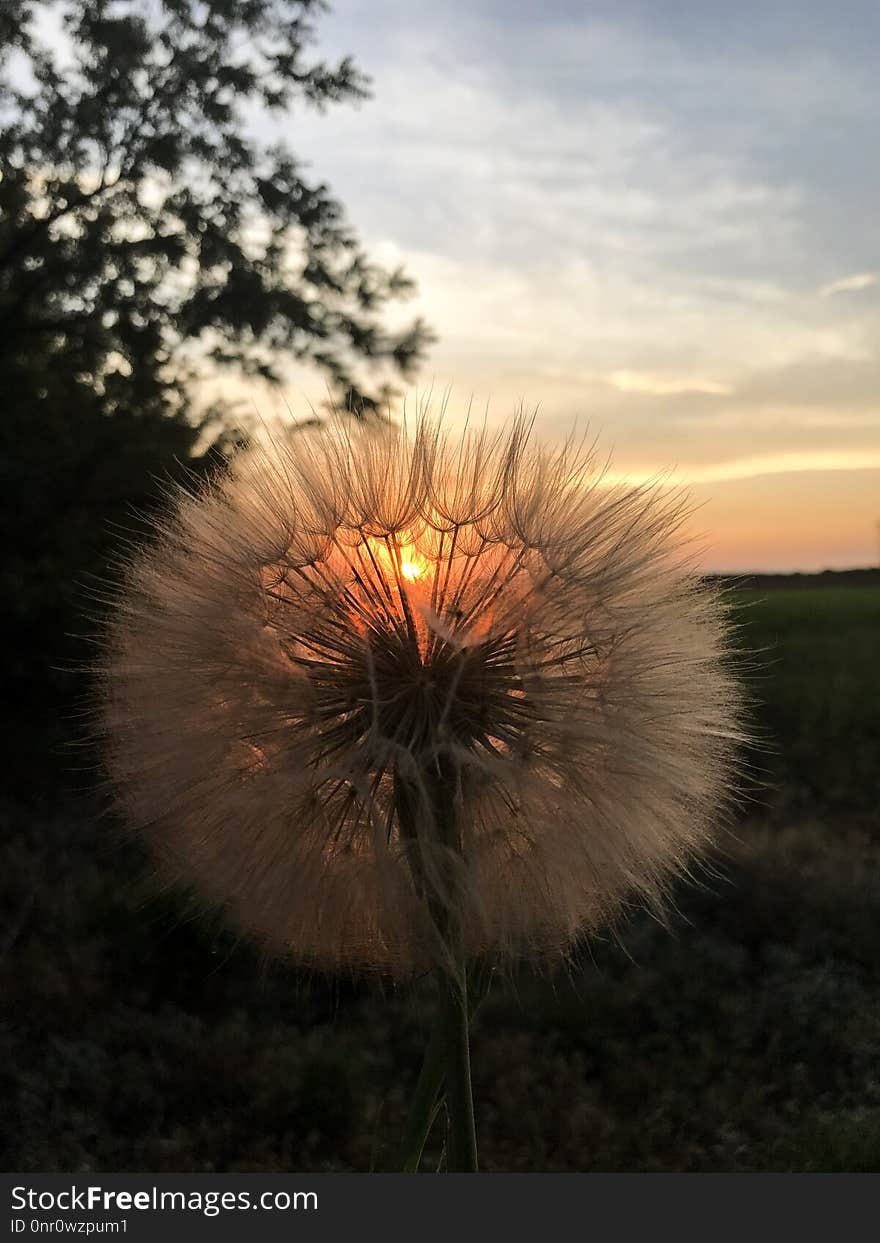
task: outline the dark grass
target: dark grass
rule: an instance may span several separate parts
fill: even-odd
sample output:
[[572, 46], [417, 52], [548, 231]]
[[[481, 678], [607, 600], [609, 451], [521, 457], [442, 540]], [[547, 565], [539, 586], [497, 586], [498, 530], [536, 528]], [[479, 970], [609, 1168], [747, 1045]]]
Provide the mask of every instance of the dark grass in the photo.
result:
[[749, 682], [756, 701], [755, 718], [770, 747], [765, 753], [755, 752], [751, 758], [763, 771], [771, 792], [802, 811], [817, 805], [845, 814], [860, 810], [869, 815], [880, 807], [880, 583], [876, 585], [741, 591], [737, 593], [740, 644], [754, 652]]
[[[584, 952], [553, 980], [524, 975], [494, 986], [474, 1024], [473, 1061], [482, 1166], [494, 1170], [880, 1170], [880, 787], [880, 587], [801, 588], [739, 592], [737, 609], [766, 748], [752, 756], [767, 780], [699, 887], [680, 888], [668, 929], [642, 913]], [[35, 784], [32, 796], [2, 807], [0, 1088], [2, 1165], [17, 1170], [274, 1170], [369, 1169], [397, 1142], [425, 1034], [421, 1004], [347, 983], [308, 982], [265, 964], [223, 930], [190, 921], [174, 898], [148, 899], [141, 885], [142, 861], [135, 845], [116, 846], [88, 800], [71, 801]]]

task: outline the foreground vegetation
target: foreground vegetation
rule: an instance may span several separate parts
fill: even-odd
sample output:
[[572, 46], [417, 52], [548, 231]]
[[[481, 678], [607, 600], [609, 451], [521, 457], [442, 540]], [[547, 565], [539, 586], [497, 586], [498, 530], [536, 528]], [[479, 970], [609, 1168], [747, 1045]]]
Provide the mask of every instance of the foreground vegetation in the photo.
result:
[[[591, 945], [555, 980], [529, 976], [496, 983], [475, 1021], [473, 1054], [482, 1165], [491, 1170], [880, 1170], [880, 963], [875, 948], [880, 916], [880, 653], [880, 585], [737, 591], [737, 608], [763, 742], [749, 759], [762, 778], [699, 887], [681, 888], [667, 928], [638, 912], [611, 937]], [[42, 791], [2, 808], [0, 975], [7, 1013], [0, 1027], [3, 1167], [22, 1170], [199, 1170], [366, 1169], [380, 1163], [397, 1132], [422, 1048], [419, 1008], [403, 997], [301, 979], [262, 962], [223, 930], [187, 920], [174, 896], [145, 897], [137, 846], [117, 844], [90, 796], [72, 802]]]

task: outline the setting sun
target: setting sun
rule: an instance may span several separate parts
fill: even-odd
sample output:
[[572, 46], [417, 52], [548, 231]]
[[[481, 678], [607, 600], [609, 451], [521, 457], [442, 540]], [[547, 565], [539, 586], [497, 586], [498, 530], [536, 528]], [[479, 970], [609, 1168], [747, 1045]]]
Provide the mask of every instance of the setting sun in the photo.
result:
[[401, 562], [401, 572], [404, 577], [410, 581], [414, 581], [420, 577], [424, 571], [424, 567], [416, 561], [407, 559]]
[[423, 558], [411, 547], [401, 550], [400, 571], [403, 577], [413, 583], [425, 573], [426, 566]]

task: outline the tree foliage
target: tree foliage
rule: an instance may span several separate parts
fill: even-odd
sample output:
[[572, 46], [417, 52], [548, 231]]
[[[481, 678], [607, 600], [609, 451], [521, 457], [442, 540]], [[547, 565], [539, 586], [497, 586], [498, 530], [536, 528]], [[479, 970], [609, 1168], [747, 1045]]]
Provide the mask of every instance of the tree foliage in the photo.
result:
[[312, 364], [325, 372], [334, 401], [362, 414], [383, 402], [390, 384], [416, 366], [429, 334], [418, 319], [397, 333], [382, 327], [389, 303], [411, 291], [406, 275], [372, 264], [326, 185], [311, 178], [289, 150], [259, 141], [267, 117], [364, 98], [368, 83], [349, 58], [331, 64], [308, 55], [323, 0], [3, 0], [0, 4], [0, 500], [0, 523], [14, 534], [0, 570], [8, 705], [16, 715], [15, 737], [31, 771], [50, 724], [61, 739], [70, 729], [57, 725], [84, 684], [63, 670], [81, 665], [87, 649], [69, 636], [95, 629], [81, 614], [119, 545], [120, 528], [145, 528], [138, 518], [161, 497], [161, 481], [180, 472], [218, 431], [233, 426], [229, 406], [198, 410], [192, 380], [211, 372], [281, 380], [285, 359]]
[[[279, 356], [315, 363], [327, 373], [337, 396], [363, 409], [378, 399], [358, 382], [358, 365], [406, 375], [418, 360], [428, 336], [420, 320], [397, 333], [383, 330], [380, 315], [387, 302], [411, 292], [409, 278], [371, 263], [326, 186], [309, 178], [296, 158], [282, 146], [263, 146], [254, 136], [260, 115], [286, 112], [299, 102], [322, 107], [366, 95], [367, 82], [348, 57], [333, 65], [306, 57], [318, 0], [76, 0], [63, 5], [13, 0], [0, 21], [6, 106], [0, 141], [0, 326], [6, 354], [61, 362], [68, 380], [97, 392], [103, 411], [178, 412], [187, 403], [186, 381], [207, 355], [217, 365], [277, 380]], [[53, 38], [45, 38], [46, 17], [61, 22]], [[36, 32], [37, 9], [42, 11], [43, 38]]]

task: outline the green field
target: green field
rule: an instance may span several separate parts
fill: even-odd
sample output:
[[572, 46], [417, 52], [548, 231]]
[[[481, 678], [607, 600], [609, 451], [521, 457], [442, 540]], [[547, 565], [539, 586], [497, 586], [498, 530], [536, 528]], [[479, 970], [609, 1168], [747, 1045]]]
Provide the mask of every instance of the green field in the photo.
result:
[[736, 593], [741, 644], [752, 651], [755, 668], [748, 679], [756, 702], [756, 717], [769, 745], [765, 756], [753, 757], [782, 786], [777, 793], [808, 811], [812, 804], [844, 813], [858, 811], [876, 815], [880, 800], [880, 585], [859, 587], [790, 588], [766, 592], [746, 591]]
[[[473, 1060], [482, 1165], [488, 1170], [880, 1170], [880, 592], [879, 586], [807, 587], [735, 592], [739, 639], [762, 744], [751, 753], [752, 779], [743, 810], [698, 886], [680, 888], [666, 928], [638, 912], [606, 940], [592, 943], [554, 980], [526, 975], [496, 984], [474, 1023]], [[137, 847], [119, 847], [94, 814], [94, 801], [44, 792], [4, 807], [1, 888], [7, 924], [0, 932], [0, 982], [6, 1002], [0, 1037], [5, 1168], [23, 1170], [189, 1170], [369, 1169], [396, 1135], [417, 1070], [423, 1036], [418, 1005], [403, 996], [300, 979], [262, 963], [224, 931], [186, 921], [172, 898], [144, 899]]]

